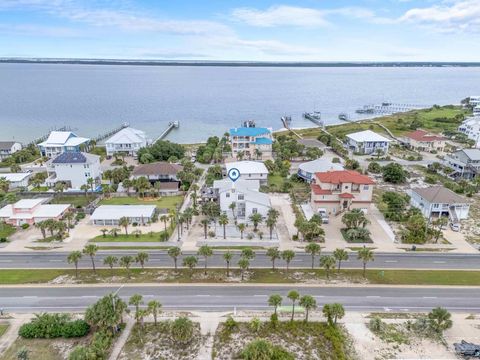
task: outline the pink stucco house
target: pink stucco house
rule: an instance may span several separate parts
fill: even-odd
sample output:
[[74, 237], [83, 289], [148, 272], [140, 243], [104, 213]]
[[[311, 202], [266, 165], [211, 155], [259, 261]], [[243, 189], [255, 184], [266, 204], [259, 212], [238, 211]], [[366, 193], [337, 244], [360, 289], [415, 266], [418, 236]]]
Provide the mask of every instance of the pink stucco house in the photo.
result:
[[0, 210], [0, 221], [3, 221], [8, 224], [15, 226], [20, 226], [24, 224], [34, 225], [36, 223], [50, 219], [60, 220], [72, 205], [68, 204], [45, 204], [48, 200], [48, 198], [39, 198], [35, 199], [23, 199], [13, 204], [7, 205]]

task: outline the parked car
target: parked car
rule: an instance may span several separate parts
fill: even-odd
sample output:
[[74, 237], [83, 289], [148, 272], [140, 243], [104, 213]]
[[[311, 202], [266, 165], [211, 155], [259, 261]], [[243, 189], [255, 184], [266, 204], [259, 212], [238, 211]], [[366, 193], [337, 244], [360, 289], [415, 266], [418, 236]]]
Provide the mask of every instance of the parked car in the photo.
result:
[[324, 209], [320, 208], [319, 210], [318, 208], [318, 213], [321, 217], [322, 219], [322, 223], [327, 224], [329, 223], [329, 217], [326, 209]]
[[450, 223], [450, 227], [452, 231], [459, 232], [460, 230], [460, 224], [458, 223]]

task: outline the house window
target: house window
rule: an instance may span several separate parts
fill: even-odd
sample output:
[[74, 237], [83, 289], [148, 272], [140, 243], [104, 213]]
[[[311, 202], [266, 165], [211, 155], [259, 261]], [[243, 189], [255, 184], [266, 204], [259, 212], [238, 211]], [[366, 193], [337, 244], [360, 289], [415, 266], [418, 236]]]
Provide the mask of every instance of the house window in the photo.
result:
[[368, 190], [369, 188], [369, 186], [368, 185], [364, 185], [363, 190]]
[[238, 196], [238, 200], [244, 200], [244, 194], [239, 194]]
[[257, 208], [253, 208], [252, 211], [253, 214], [256, 214], [258, 212]]
[[230, 198], [230, 194], [228, 191], [226, 194], [226, 198]]
[[439, 204], [434, 204], [433, 206], [434, 208], [438, 208], [439, 206]]

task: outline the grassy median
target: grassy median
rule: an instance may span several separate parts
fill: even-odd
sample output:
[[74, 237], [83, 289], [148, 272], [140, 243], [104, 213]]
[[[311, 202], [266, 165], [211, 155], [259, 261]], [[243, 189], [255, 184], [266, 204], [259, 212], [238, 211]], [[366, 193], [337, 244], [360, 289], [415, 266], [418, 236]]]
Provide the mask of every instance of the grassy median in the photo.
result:
[[[138, 268], [131, 269], [129, 276], [125, 269], [116, 268], [112, 270], [106, 269], [98, 269], [95, 275], [91, 269], [79, 269], [79, 276], [76, 280], [74, 270], [56, 269], [16, 269], [0, 270], [0, 284], [10, 284], [55, 283], [144, 283], [148, 282], [161, 283], [241, 283], [241, 274], [239, 269], [232, 269], [228, 278], [225, 269], [208, 269], [205, 276], [203, 269], [198, 268], [191, 271], [187, 269], [158, 269], [148, 268], [143, 270]], [[270, 269], [251, 269], [245, 273], [245, 279], [243, 283], [277, 283], [281, 284], [296, 283], [322, 284], [329, 283], [343, 284], [356, 283], [399, 285], [445, 285], [468, 286], [480, 286], [480, 271], [425, 270], [367, 270], [366, 279], [363, 278], [361, 270], [344, 270], [332, 273], [328, 281], [323, 270], [291, 269], [288, 273], [283, 269], [278, 269], [274, 271]]]

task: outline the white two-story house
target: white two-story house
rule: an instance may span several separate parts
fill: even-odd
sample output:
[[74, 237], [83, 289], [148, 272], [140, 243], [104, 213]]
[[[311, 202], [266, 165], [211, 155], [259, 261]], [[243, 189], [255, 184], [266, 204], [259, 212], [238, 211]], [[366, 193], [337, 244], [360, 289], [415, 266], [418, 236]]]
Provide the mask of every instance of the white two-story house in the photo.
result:
[[426, 188], [415, 188], [410, 191], [410, 202], [412, 206], [420, 209], [423, 215], [428, 218], [437, 218], [443, 216], [448, 217], [451, 222], [455, 224], [464, 219], [468, 218], [470, 204], [466, 199], [452, 191], [442, 186], [431, 186]]
[[[258, 180], [237, 180], [235, 183], [228, 179], [214, 181], [213, 188], [214, 191], [217, 195], [221, 211], [226, 213], [230, 218], [234, 218], [234, 212], [237, 219], [248, 221], [248, 219], [253, 213], [258, 213], [265, 217], [267, 216], [268, 211], [271, 207], [270, 199], [268, 195], [259, 191], [260, 184]], [[233, 211], [230, 207], [232, 203], [235, 203], [235, 208]]]
[[465, 149], [459, 150], [447, 155], [444, 159], [442, 163], [446, 166], [450, 167], [453, 171], [450, 175], [452, 178], [457, 179], [461, 178], [468, 179], [472, 179], [476, 177], [480, 172], [480, 149]]
[[383, 154], [387, 154], [388, 150], [389, 144], [391, 140], [385, 137], [370, 130], [366, 130], [364, 131], [358, 132], [346, 135], [346, 144], [349, 150], [351, 150], [356, 153], [365, 154], [376, 154], [378, 150]]
[[88, 146], [90, 139], [77, 136], [76, 134], [70, 131], [52, 131], [46, 140], [38, 144], [38, 146], [42, 155], [47, 157], [52, 158], [62, 153], [67, 152], [77, 152], [82, 151], [82, 148]]
[[144, 131], [139, 130], [129, 127], [128, 127], [121, 130], [108, 139], [105, 143], [106, 147], [107, 156], [112, 156], [117, 153], [122, 153], [126, 154], [130, 156], [135, 156], [140, 148], [145, 147], [149, 144], [147, 137]]
[[[49, 176], [46, 181], [47, 185], [53, 186], [58, 182], [66, 183], [71, 189], [78, 190], [84, 185], [88, 185], [91, 190], [95, 190], [101, 183], [102, 172], [100, 165], [100, 156], [92, 154], [79, 152], [74, 153], [68, 152], [59, 155], [48, 164], [47, 165], [47, 169]], [[93, 184], [88, 183], [89, 177], [94, 180]]]
[[22, 145], [18, 142], [12, 141], [0, 141], [0, 161], [2, 161], [16, 152], [22, 149]]
[[320, 172], [316, 173], [311, 186], [311, 206], [314, 211], [320, 211], [334, 215], [354, 209], [360, 209], [367, 213], [372, 202], [373, 188], [375, 182], [369, 177], [352, 170], [334, 171]]
[[240, 179], [245, 180], [255, 180], [259, 181], [260, 185], [266, 185], [268, 181], [268, 176], [269, 172], [263, 162], [257, 161], [239, 161], [235, 162], [231, 162], [225, 164], [227, 174], [233, 168], [237, 169], [240, 173]]

